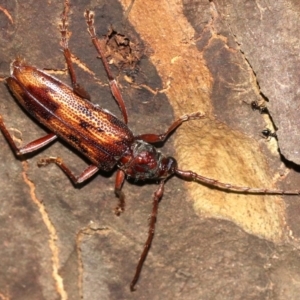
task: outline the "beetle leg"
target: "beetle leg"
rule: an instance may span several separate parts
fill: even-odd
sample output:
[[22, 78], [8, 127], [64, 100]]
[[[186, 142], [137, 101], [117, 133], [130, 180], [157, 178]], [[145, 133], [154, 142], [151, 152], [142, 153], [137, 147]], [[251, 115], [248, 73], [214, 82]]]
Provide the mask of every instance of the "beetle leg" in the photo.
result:
[[116, 176], [115, 187], [115, 193], [119, 200], [119, 202], [115, 209], [115, 213], [118, 217], [125, 209], [125, 196], [121, 189], [122, 189], [123, 184], [125, 179], [125, 174], [122, 170], [118, 169]]
[[153, 201], [153, 205], [152, 212], [150, 218], [149, 226], [148, 237], [144, 246], [144, 248], [139, 260], [134, 277], [130, 285], [130, 290], [133, 291], [136, 289], [134, 287], [138, 280], [144, 262], [150, 249], [153, 238], [154, 237], [156, 220], [157, 220], [157, 215], [159, 202], [163, 195], [164, 189], [164, 181], [161, 181], [159, 186], [155, 193], [154, 194]]
[[67, 15], [67, 10], [65, 9], [62, 16], [62, 22], [60, 25], [61, 41], [61, 45], [63, 49], [64, 56], [67, 64], [68, 69], [71, 79], [73, 90], [77, 95], [85, 99], [90, 100], [90, 96], [86, 90], [81, 86], [80, 86], [77, 82], [76, 76], [71, 57], [72, 56], [68, 46], [68, 42]]
[[111, 72], [108, 64], [105, 57], [105, 52], [101, 44], [96, 35], [96, 33], [94, 25], [94, 13], [86, 9], [85, 16], [88, 27], [88, 31], [91, 37], [93, 43], [100, 57], [108, 77], [111, 91], [114, 97], [118, 104], [123, 116], [125, 124], [129, 123], [128, 122], [128, 117], [124, 101], [119, 88], [116, 81]]
[[79, 176], [75, 176], [71, 170], [65, 165], [61, 158], [55, 157], [50, 157], [48, 158], [43, 158], [39, 160], [38, 165], [40, 167], [47, 166], [48, 164], [55, 163], [67, 176], [73, 183], [75, 185], [76, 185], [85, 181], [91, 177], [100, 170], [97, 166], [93, 165], [88, 166]]
[[0, 116], [0, 129], [2, 133], [13, 150], [16, 155], [20, 156], [27, 153], [31, 153], [37, 150], [42, 148], [50, 143], [55, 140], [56, 140], [57, 136], [53, 133], [48, 134], [45, 136], [35, 140], [31, 142], [24, 146], [20, 147], [17, 146], [12, 136], [7, 129], [4, 123], [3, 122], [2, 116]]
[[136, 136], [135, 135], [135, 139], [140, 139], [146, 141], [144, 142], [152, 143], [163, 142], [170, 134], [173, 131], [184, 122], [186, 121], [193, 120], [197, 119], [204, 118], [204, 114], [199, 113], [201, 112], [195, 112], [197, 113], [187, 114], [179, 118], [178, 120], [171, 124], [171, 125], [168, 130], [164, 133], [159, 135], [155, 134], [144, 134]]

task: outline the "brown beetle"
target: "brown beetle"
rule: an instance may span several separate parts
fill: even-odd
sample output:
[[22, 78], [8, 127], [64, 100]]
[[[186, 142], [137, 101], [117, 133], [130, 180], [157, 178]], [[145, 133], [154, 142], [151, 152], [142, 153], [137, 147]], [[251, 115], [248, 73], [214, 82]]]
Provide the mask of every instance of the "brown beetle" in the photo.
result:
[[78, 85], [72, 65], [70, 52], [68, 47], [67, 32], [67, 11], [63, 15], [61, 28], [62, 44], [72, 82], [73, 88], [69, 87], [57, 79], [34, 67], [26, 65], [23, 61], [18, 58], [11, 64], [11, 75], [6, 81], [8, 86], [19, 102], [32, 116], [49, 129], [51, 133], [22, 147], [17, 147], [11, 135], [5, 126], [0, 115], [0, 129], [14, 151], [18, 155], [23, 155], [40, 149], [58, 138], [63, 139], [87, 157], [92, 164], [76, 177], [60, 158], [49, 158], [41, 160], [39, 165], [46, 165], [50, 163], [56, 163], [75, 184], [83, 182], [92, 176], [99, 170], [110, 171], [116, 166], [118, 167], [115, 186], [115, 192], [120, 201], [116, 209], [118, 216], [124, 209], [124, 196], [121, 189], [126, 176], [141, 180], [156, 180], [160, 182], [153, 198], [153, 207], [150, 221], [148, 237], [138, 263], [134, 277], [129, 288], [133, 291], [136, 284], [153, 239], [159, 202], [163, 195], [165, 180], [174, 174], [186, 180], [191, 180], [218, 187], [222, 189], [248, 193], [281, 194], [299, 194], [300, 191], [285, 191], [269, 189], [242, 187], [220, 182], [216, 180], [202, 176], [191, 171], [184, 171], [179, 169], [174, 158], [165, 156], [151, 144], [163, 142], [169, 134], [184, 122], [189, 120], [203, 118], [199, 112], [183, 116], [172, 124], [164, 134], [146, 134], [135, 136], [127, 126], [127, 113], [122, 96], [106, 62], [102, 47], [96, 35], [93, 23], [94, 17], [92, 12], [86, 11], [85, 15], [90, 35], [105, 68], [109, 81], [112, 93], [117, 101], [124, 117], [124, 122], [120, 120], [107, 111], [91, 103], [88, 94]]

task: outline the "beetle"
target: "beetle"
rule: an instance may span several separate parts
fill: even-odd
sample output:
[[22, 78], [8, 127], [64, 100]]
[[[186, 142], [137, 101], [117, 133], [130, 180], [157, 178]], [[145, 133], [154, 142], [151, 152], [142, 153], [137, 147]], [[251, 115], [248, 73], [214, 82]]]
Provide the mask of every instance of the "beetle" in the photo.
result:
[[273, 189], [243, 187], [221, 182], [190, 171], [180, 170], [174, 157], [166, 156], [152, 145], [156, 143], [164, 142], [168, 135], [185, 121], [205, 118], [200, 112], [184, 115], [172, 124], [165, 133], [134, 135], [127, 125], [128, 118], [124, 102], [116, 81], [112, 75], [104, 54], [103, 47], [97, 37], [94, 25], [94, 13], [88, 10], [85, 12], [85, 16], [89, 34], [102, 62], [108, 78], [111, 91], [119, 106], [123, 116], [123, 121], [119, 119], [106, 110], [90, 102], [89, 95], [77, 82], [68, 45], [67, 16], [67, 8], [62, 14], [62, 23], [60, 27], [62, 48], [66, 60], [72, 83], [72, 88], [45, 72], [29, 65], [19, 58], [15, 59], [11, 65], [11, 75], [6, 80], [7, 85], [18, 101], [30, 115], [50, 130], [50, 133], [21, 147], [16, 146], [12, 136], [4, 124], [2, 116], [0, 116], [0, 130], [17, 156], [21, 156], [38, 150], [59, 138], [65, 141], [84, 155], [92, 163], [79, 176], [74, 175], [61, 159], [56, 157], [44, 158], [38, 164], [42, 166], [54, 163], [66, 174], [75, 185], [84, 182], [100, 170], [109, 171], [117, 166], [115, 186], [115, 193], [119, 200], [115, 212], [118, 216], [124, 211], [125, 199], [122, 188], [126, 176], [139, 181], [158, 181], [159, 185], [153, 196], [153, 206], [149, 224], [148, 236], [138, 262], [135, 273], [130, 285], [130, 290], [134, 290], [152, 242], [154, 235], [159, 202], [163, 195], [165, 182], [170, 177], [174, 175], [186, 180], [192, 180], [222, 189], [244, 193], [283, 194], [300, 195], [300, 191], [285, 191]]

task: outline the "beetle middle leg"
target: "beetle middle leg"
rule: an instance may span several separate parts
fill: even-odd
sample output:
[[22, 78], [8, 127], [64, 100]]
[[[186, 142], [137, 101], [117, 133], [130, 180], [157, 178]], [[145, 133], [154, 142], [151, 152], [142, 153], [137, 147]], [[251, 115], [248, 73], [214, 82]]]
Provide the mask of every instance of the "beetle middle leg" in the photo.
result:
[[[48, 164], [55, 163], [67, 176], [73, 183], [75, 185], [82, 183], [91, 177], [100, 170], [99, 168], [93, 165], [88, 166], [79, 176], [74, 175], [74, 174], [64, 163], [61, 158], [55, 157], [50, 157], [48, 158], [43, 158], [39, 160], [38, 165], [40, 167], [47, 166]], [[125, 173], [119, 169], [116, 174], [115, 187], [115, 193], [119, 201], [119, 202], [115, 209], [115, 213], [118, 217], [125, 209], [125, 196], [121, 189], [123, 185], [125, 178]], [[1, 122], [0, 125], [1, 127]]]
[[117, 172], [115, 182], [115, 193], [117, 197], [119, 200], [119, 202], [115, 209], [115, 213], [118, 217], [125, 209], [125, 196], [121, 189], [122, 189], [123, 184], [125, 179], [125, 175], [124, 171], [119, 169]]
[[55, 157], [50, 157], [48, 158], [43, 158], [39, 160], [38, 165], [39, 167], [46, 166], [49, 164], [54, 163], [62, 170], [73, 183], [75, 185], [82, 183], [91, 177], [100, 170], [97, 166], [93, 165], [88, 166], [80, 175], [76, 176], [74, 174], [66, 165], [62, 160], [61, 158]]
[[88, 26], [88, 31], [91, 37], [93, 43], [100, 57], [108, 78], [111, 91], [120, 108], [121, 111], [124, 119], [124, 123], [127, 124], [128, 122], [128, 117], [127, 112], [124, 101], [117, 83], [110, 70], [110, 68], [106, 60], [104, 51], [101, 44], [96, 35], [96, 33], [94, 25], [94, 13], [88, 10], [86, 10], [85, 14], [86, 22]]

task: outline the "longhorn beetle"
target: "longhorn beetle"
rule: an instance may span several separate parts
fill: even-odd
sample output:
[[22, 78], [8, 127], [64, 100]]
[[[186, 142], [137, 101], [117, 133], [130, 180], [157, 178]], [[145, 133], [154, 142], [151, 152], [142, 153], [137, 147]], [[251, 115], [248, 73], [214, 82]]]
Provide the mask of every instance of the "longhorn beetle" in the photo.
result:
[[88, 94], [77, 82], [71, 59], [71, 53], [68, 47], [67, 16], [67, 9], [65, 9], [62, 16], [62, 22], [60, 26], [62, 48], [66, 60], [72, 83], [72, 88], [41, 70], [25, 64], [19, 57], [11, 63], [11, 76], [6, 79], [7, 85], [21, 105], [36, 119], [52, 132], [22, 147], [17, 146], [0, 116], [0, 129], [17, 157], [40, 149], [60, 137], [87, 157], [91, 164], [79, 176], [75, 176], [60, 158], [53, 157], [41, 159], [38, 164], [42, 166], [54, 163], [66, 174], [75, 185], [84, 182], [99, 170], [110, 171], [116, 166], [118, 167], [115, 184], [115, 193], [119, 200], [116, 212], [118, 216], [124, 209], [124, 195], [121, 189], [126, 176], [139, 180], [155, 180], [160, 182], [153, 196], [153, 206], [149, 224], [148, 236], [137, 265], [135, 273], [129, 288], [134, 291], [144, 262], [146, 258], [154, 236], [156, 220], [159, 202], [163, 195], [165, 182], [170, 176], [175, 175], [186, 180], [192, 180], [222, 189], [244, 193], [277, 194], [300, 194], [300, 191], [287, 191], [272, 189], [243, 187], [221, 182], [202, 176], [191, 171], [185, 171], [178, 168], [176, 160], [172, 157], [165, 156], [152, 145], [158, 142], [164, 142], [168, 135], [185, 121], [202, 118], [203, 114], [195, 113], [184, 115], [172, 124], [164, 134], [144, 134], [135, 136], [126, 124], [128, 119], [124, 102], [116, 81], [113, 77], [105, 58], [103, 46], [97, 38], [94, 26], [94, 13], [88, 10], [85, 12], [85, 16], [89, 34], [102, 62], [108, 77], [111, 91], [119, 106], [125, 121], [120, 120], [109, 112], [91, 103]]

